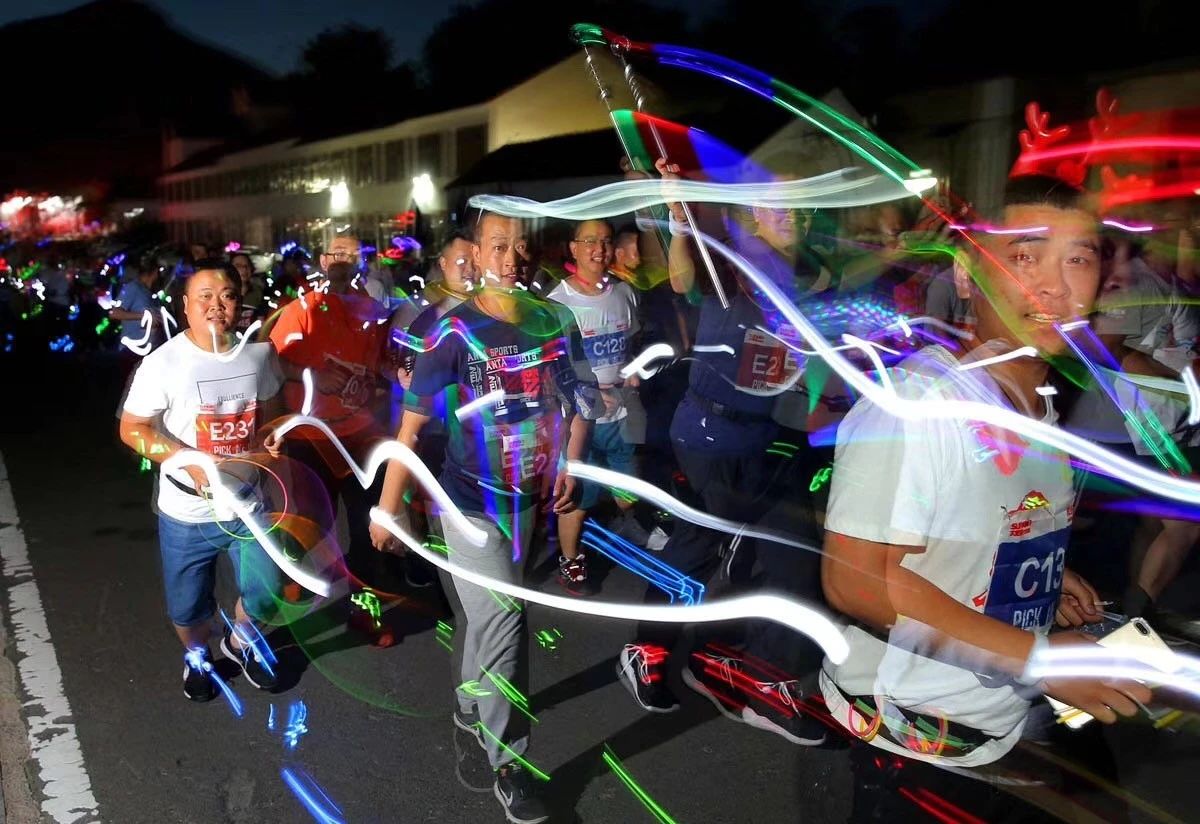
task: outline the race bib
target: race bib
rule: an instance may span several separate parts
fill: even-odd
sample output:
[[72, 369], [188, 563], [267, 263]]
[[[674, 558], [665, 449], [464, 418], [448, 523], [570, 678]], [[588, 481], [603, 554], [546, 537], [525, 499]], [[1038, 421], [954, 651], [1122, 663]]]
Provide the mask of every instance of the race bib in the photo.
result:
[[[1012, 626], [1031, 631], [1048, 629], [1053, 620], [1061, 592], [1066, 563], [1066, 554], [1070, 529], [1065, 527], [1034, 538], [1003, 541], [998, 548], [984, 607], [985, 614]], [[1028, 527], [1028, 521], [1020, 519], [1025, 513], [1018, 510], [1004, 527], [1010, 537]]]
[[543, 417], [535, 421], [531, 419], [511, 424], [496, 424], [485, 427], [485, 438], [493, 447], [493, 454], [499, 476], [508, 484], [519, 485], [538, 476], [545, 470], [551, 456], [551, 438]]
[[[788, 384], [800, 367], [795, 352], [773, 336], [757, 329], [747, 329], [743, 343], [736, 383], [739, 388], [753, 390], [777, 390]], [[789, 327], [782, 327], [779, 336], [788, 339]]]
[[614, 331], [616, 332], [598, 333], [583, 339], [583, 344], [586, 356], [593, 369], [622, 366], [626, 363], [627, 343], [627, 338], [624, 331]]
[[213, 406], [203, 406], [196, 418], [197, 449], [212, 455], [225, 457], [238, 455], [248, 452], [255, 436], [256, 416], [256, 402], [251, 402], [239, 412], [217, 412]]

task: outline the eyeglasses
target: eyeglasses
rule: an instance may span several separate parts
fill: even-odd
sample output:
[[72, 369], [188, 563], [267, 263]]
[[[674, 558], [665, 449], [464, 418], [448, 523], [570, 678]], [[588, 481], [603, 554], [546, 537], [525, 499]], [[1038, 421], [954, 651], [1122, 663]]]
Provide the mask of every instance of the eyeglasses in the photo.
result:
[[336, 261], [342, 262], [354, 260], [358, 259], [358, 253], [339, 250], [335, 251], [330, 251], [325, 254]]
[[575, 238], [572, 242], [581, 244], [588, 249], [598, 246], [603, 246], [610, 249], [614, 244], [612, 238], [602, 238], [590, 237], [588, 238]]

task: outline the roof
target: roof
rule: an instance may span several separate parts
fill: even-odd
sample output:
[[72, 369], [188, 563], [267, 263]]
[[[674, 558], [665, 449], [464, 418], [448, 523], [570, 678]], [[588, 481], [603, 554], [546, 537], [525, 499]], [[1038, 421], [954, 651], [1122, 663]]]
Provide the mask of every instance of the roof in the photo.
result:
[[622, 148], [615, 130], [603, 129], [594, 131], [557, 136], [529, 142], [508, 144], [490, 153], [464, 173], [447, 185], [447, 189], [489, 184], [501, 181], [510, 182], [520, 181], [618, 175]]

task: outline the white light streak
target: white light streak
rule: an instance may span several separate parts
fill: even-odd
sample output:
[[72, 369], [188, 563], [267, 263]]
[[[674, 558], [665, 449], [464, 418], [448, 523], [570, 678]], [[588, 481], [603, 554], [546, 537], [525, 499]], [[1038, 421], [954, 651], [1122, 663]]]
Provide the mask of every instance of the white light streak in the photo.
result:
[[627, 379], [636, 372], [641, 379], [647, 379], [653, 376], [658, 370], [649, 371], [645, 368], [652, 362], [661, 359], [672, 359], [676, 356], [673, 348], [667, 343], [655, 343], [647, 348], [622, 368], [619, 372], [620, 378]]
[[703, 623], [748, 618], [765, 618], [789, 627], [809, 637], [820, 646], [832, 662], [844, 662], [849, 653], [848, 645], [837, 626], [824, 614], [795, 600], [771, 595], [755, 595], [693, 605], [656, 606], [581, 599], [549, 594], [489, 577], [460, 566], [438, 553], [428, 549], [398, 526], [393, 518], [378, 508], [372, 508], [371, 521], [384, 527], [411, 550], [434, 565], [470, 583], [516, 598], [561, 610], [588, 615], [638, 621], [651, 621], [675, 623]]
[[1039, 357], [1038, 351], [1033, 346], [1025, 346], [1015, 350], [979, 360], [961, 363], [958, 368], [961, 372], [993, 365], [1020, 358], [1028, 357], [1035, 358]]

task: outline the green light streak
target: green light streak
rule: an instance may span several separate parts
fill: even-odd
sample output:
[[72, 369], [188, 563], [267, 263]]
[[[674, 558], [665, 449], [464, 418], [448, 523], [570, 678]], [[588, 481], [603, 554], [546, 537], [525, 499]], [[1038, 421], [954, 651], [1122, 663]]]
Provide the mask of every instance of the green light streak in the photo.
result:
[[497, 737], [481, 722], [476, 722], [475, 726], [487, 735], [490, 739], [496, 743], [516, 761], [538, 778], [543, 781], [550, 781], [550, 776], [542, 771], [530, 762], [512, 750]]
[[676, 820], [672, 817], [640, 787], [612, 752], [607, 743], [601, 757], [617, 776], [660, 824], [677, 824]]
[[827, 466], [820, 469], [815, 473], [809, 487], [809, 492], [815, 492], [821, 489], [829, 480], [832, 474], [832, 467]]
[[499, 690], [504, 697], [518, 710], [534, 723], [539, 723], [538, 719], [528, 710], [528, 699], [503, 676], [491, 672], [485, 667], [480, 667], [484, 673]]

